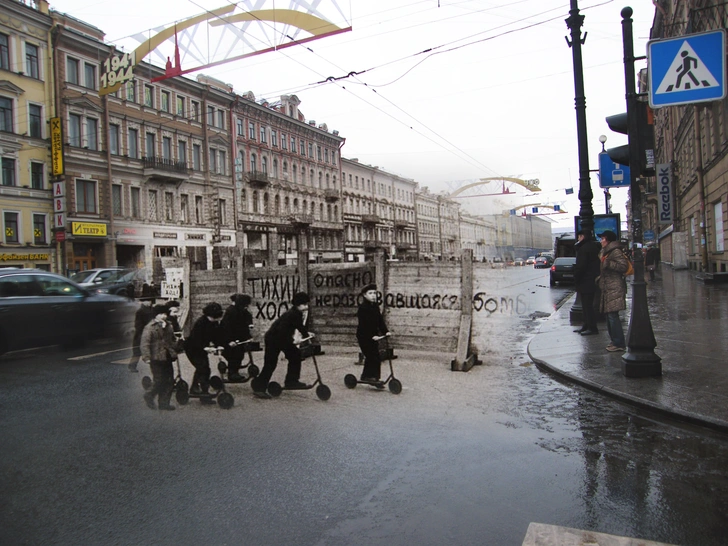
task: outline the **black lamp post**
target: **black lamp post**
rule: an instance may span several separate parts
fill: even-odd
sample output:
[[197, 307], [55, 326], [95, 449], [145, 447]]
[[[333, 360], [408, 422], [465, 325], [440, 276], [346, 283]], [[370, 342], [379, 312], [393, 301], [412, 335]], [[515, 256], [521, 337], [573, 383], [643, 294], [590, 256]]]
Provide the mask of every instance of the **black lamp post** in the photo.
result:
[[[582, 229], [588, 229], [592, 236], [594, 226], [592, 201], [593, 195], [590, 182], [587, 137], [586, 108], [581, 47], [586, 38], [586, 33], [582, 39], [580, 30], [584, 20], [584, 16], [579, 14], [578, 0], [571, 0], [570, 16], [565, 20], [571, 32], [571, 42], [567, 37], [566, 42], [572, 50], [575, 90], [575, 105], [577, 125], [577, 135], [579, 166], [579, 191], [580, 207], [579, 216]], [[570, 319], [575, 320], [582, 317], [583, 310], [580, 297], [577, 292], [577, 297], [570, 311]]]

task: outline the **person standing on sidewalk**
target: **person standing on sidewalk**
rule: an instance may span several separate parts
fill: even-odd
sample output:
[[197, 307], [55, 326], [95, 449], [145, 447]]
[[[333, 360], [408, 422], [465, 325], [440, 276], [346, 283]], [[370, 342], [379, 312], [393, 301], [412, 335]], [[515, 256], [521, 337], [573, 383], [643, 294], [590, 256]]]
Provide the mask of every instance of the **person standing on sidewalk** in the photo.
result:
[[649, 244], [645, 254], [645, 266], [649, 274], [650, 281], [655, 281], [655, 273], [658, 261], [658, 248], [653, 244]]
[[574, 271], [575, 287], [581, 298], [583, 318], [583, 324], [581, 328], [574, 331], [584, 336], [598, 334], [596, 312], [594, 306], [595, 294], [597, 290], [596, 280], [600, 273], [600, 261], [599, 257], [600, 245], [592, 238], [591, 230], [586, 229], [578, 231], [578, 240], [576, 244], [576, 260]]
[[608, 332], [612, 342], [606, 347], [607, 351], [614, 352], [625, 351], [626, 345], [622, 325], [620, 320], [619, 311], [626, 309], [626, 282], [624, 276], [629, 267], [628, 260], [622, 249], [615, 233], [609, 229], [599, 234], [602, 249], [600, 256], [601, 261], [600, 270], [600, 275], [596, 280], [601, 291], [600, 304], [600, 311], [606, 315]]

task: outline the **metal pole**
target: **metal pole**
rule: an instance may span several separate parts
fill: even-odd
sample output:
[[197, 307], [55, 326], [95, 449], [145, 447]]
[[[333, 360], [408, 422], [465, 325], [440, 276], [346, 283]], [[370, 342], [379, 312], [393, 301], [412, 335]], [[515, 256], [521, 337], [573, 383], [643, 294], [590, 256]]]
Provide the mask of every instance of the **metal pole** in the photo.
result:
[[629, 149], [631, 213], [634, 269], [634, 279], [632, 283], [632, 305], [630, 322], [627, 337], [627, 352], [623, 355], [622, 372], [627, 377], [648, 377], [661, 375], [661, 358], [654, 353], [656, 343], [650, 319], [646, 293], [646, 283], [644, 277], [644, 258], [642, 250], [643, 237], [642, 220], [642, 194], [638, 179], [640, 168], [637, 110], [637, 97], [635, 79], [632, 21], [631, 17], [633, 12], [632, 7], [626, 7], [621, 10], [623, 38], [626, 98], [627, 102]]
[[[575, 105], [577, 125], [577, 136], [579, 167], [579, 191], [580, 207], [579, 216], [582, 229], [589, 229], [591, 241], [594, 237], [593, 230], [594, 226], [592, 201], [593, 195], [590, 181], [587, 136], [586, 105], [581, 48], [586, 38], [586, 33], [582, 39], [580, 30], [584, 20], [584, 16], [579, 14], [578, 0], [571, 0], [570, 16], [565, 20], [571, 32], [571, 42], [567, 37], [566, 42], [572, 50], [575, 91]], [[581, 298], [577, 292], [577, 297], [570, 311], [570, 320], [580, 320], [582, 316], [582, 309]]]

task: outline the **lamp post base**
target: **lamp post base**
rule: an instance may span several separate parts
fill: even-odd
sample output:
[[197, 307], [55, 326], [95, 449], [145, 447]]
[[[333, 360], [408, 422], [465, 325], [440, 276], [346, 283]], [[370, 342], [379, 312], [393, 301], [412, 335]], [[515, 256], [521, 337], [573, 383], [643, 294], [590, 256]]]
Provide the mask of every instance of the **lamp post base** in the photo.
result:
[[581, 296], [578, 291], [576, 298], [570, 309], [569, 315], [570, 323], [583, 323], [583, 305], [581, 300]]
[[635, 352], [630, 350], [622, 356], [623, 361], [621, 366], [623, 375], [629, 378], [657, 377], [661, 376], [662, 372], [661, 360], [659, 356], [650, 351], [642, 352]]

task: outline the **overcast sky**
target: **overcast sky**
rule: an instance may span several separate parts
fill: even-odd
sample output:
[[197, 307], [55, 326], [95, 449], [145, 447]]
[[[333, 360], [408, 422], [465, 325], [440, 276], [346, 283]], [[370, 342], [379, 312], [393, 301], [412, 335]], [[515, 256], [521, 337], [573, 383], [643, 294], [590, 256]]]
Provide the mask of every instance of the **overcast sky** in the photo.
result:
[[[568, 214], [545, 216], [559, 227], [573, 226], [573, 216], [579, 213], [579, 175], [572, 53], [566, 42], [569, 0], [320, 0], [318, 10], [337, 26], [353, 26], [352, 31], [201, 71], [233, 84], [237, 92], [253, 91], [257, 99], [277, 100], [281, 94], [297, 94], [305, 117], [325, 124], [346, 138], [343, 155], [414, 180], [434, 192], [450, 191], [481, 178], [502, 176], [540, 180], [541, 193], [532, 195], [514, 185], [509, 187], [519, 195], [474, 197], [461, 200], [468, 210], [491, 213], [529, 203], [561, 206]], [[624, 136], [611, 133], [603, 118], [626, 110], [621, 19], [620, 11], [628, 4], [633, 8], [635, 55], [644, 56], [655, 11], [650, 0], [619, 1], [579, 0], [587, 40], [582, 48], [586, 100], [590, 169], [598, 168], [599, 135], [607, 135], [607, 148], [627, 143]], [[129, 36], [172, 24], [177, 20], [230, 4], [224, 0], [54, 0], [50, 7], [91, 23], [106, 32], [107, 42], [134, 46]], [[284, 42], [270, 25], [260, 29], [249, 28], [249, 44], [238, 43], [229, 55]], [[229, 53], [218, 38], [202, 28], [193, 37], [198, 56], [223, 57]], [[595, 172], [591, 174], [594, 213], [605, 213], [604, 196]], [[624, 214], [627, 189], [612, 189], [613, 211]], [[261, 8], [288, 8], [289, 1], [255, 0], [239, 4]], [[490, 194], [500, 191], [501, 184], [493, 181], [470, 194]], [[198, 65], [191, 53], [183, 56], [182, 69]], [[637, 61], [636, 71], [646, 66], [645, 61]]]

